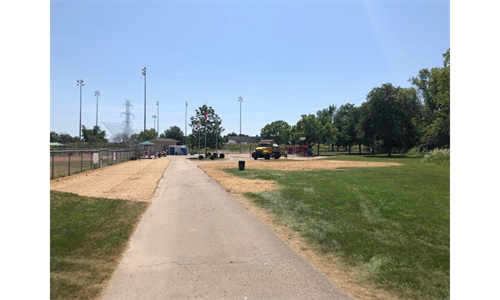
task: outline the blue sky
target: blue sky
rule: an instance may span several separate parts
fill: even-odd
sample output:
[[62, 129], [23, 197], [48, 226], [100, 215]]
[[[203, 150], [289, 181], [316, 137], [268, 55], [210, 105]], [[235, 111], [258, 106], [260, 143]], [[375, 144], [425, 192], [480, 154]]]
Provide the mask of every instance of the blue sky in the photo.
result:
[[302, 114], [312, 114], [332, 104], [338, 106], [347, 103], [362, 104], [371, 89], [388, 82], [405, 87], [410, 87], [408, 80], [422, 69], [442, 66], [442, 54], [450, 47], [450, 3], [446, 1], [146, 1], [50, 1], [50, 131], [78, 136], [80, 90], [75, 81], [83, 78], [82, 124], [89, 128], [96, 123], [96, 90], [100, 91], [98, 119], [100, 127], [110, 133], [104, 123], [113, 125], [115, 131], [125, 119], [125, 99], [130, 99], [133, 106], [133, 130], [138, 133], [144, 129], [144, 78], [140, 68], [147, 67], [146, 128], [155, 127], [152, 116], [157, 114], [156, 101], [159, 101], [160, 133], [174, 125], [185, 130], [185, 103], [188, 102], [188, 123], [196, 108], [206, 103], [220, 115], [225, 133], [239, 132], [240, 116], [239, 96], [243, 96], [242, 113], [242, 134], [258, 135], [263, 126], [277, 120], [283, 120], [294, 126]]

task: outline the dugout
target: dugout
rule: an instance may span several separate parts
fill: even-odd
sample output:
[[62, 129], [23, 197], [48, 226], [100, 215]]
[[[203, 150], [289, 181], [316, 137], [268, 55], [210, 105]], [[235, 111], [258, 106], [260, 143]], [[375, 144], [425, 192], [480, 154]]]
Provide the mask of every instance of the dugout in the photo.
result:
[[148, 158], [148, 159], [153, 157], [156, 158], [157, 154], [157, 146], [156, 144], [149, 141], [145, 141], [136, 145], [136, 157], [139, 158]]

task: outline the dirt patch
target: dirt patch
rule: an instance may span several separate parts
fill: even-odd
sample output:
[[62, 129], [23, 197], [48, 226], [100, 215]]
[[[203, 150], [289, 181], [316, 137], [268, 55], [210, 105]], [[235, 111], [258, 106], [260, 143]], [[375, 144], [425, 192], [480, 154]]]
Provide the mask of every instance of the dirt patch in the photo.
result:
[[267, 191], [271, 191], [277, 189], [277, 185], [275, 181], [258, 179], [247, 179], [233, 176], [221, 170], [223, 169], [234, 168], [234, 163], [230, 164], [224, 164], [209, 164], [199, 165], [198, 167], [205, 171], [207, 174], [221, 184], [228, 192], [235, 193], [262, 192]]
[[400, 165], [396, 163], [368, 162], [345, 161], [323, 160], [312, 160], [279, 160], [267, 161], [263, 160], [251, 161], [246, 162], [246, 168], [253, 169], [281, 170], [288, 171], [311, 170], [332, 170], [340, 168], [357, 167], [382, 167]]
[[122, 199], [136, 201], [144, 201], [149, 202], [154, 195], [158, 183], [169, 164], [171, 158], [163, 158], [159, 159], [145, 159], [134, 161], [130, 161], [66, 177], [50, 181], [50, 189], [59, 191], [75, 193], [82, 196], [107, 198], [112, 199]]
[[[383, 167], [401, 165], [396, 163], [368, 162], [339, 161], [319, 160], [288, 160], [270, 161], [259, 160], [255, 161], [245, 161], [245, 169], [281, 170], [286, 171], [332, 170], [351, 167]], [[233, 176], [221, 170], [235, 168], [235, 163], [217, 163], [215, 164], [204, 164], [197, 166], [203, 170], [211, 177], [217, 181], [228, 191], [234, 193], [242, 193], [271, 191], [278, 188], [276, 182], [271, 180], [251, 179], [247, 179]]]

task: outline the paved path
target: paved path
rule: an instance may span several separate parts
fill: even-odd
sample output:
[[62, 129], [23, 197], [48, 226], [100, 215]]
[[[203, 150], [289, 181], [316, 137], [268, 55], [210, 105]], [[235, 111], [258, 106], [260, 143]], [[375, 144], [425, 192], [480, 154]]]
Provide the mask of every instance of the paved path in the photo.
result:
[[145, 214], [131, 240], [130, 245], [109, 284], [103, 299], [284, 299], [351, 299], [330, 283], [326, 277], [297, 255], [269, 229], [238, 204], [224, 189], [184, 156], [174, 157], [159, 184], [152, 204]]

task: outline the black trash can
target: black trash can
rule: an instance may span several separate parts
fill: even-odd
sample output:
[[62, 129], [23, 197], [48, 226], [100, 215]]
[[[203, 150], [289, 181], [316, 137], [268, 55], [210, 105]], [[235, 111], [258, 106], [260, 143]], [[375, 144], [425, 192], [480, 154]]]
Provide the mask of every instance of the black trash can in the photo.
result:
[[244, 170], [245, 166], [245, 161], [239, 161], [239, 170]]

